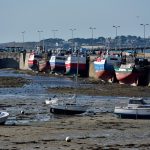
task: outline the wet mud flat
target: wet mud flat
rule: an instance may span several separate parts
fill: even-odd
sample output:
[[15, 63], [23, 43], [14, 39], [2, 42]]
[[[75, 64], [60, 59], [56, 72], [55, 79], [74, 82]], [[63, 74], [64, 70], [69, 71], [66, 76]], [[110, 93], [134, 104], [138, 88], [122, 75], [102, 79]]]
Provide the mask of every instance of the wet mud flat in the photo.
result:
[[21, 87], [26, 84], [29, 84], [30, 82], [31, 81], [21, 77], [9, 77], [1, 76], [0, 79], [0, 88], [4, 88], [15, 87]]
[[[128, 85], [122, 85], [115, 83], [104, 83], [100, 81], [91, 80], [90, 78], [84, 79], [81, 78], [79, 82], [78, 83], [77, 88], [74, 87], [76, 87], [75, 85], [71, 87], [67, 86], [69, 87], [51, 87], [47, 88], [47, 91], [50, 93], [69, 94], [74, 94], [75, 92], [78, 94], [86, 95], [101, 96], [120, 96], [139, 97], [150, 97], [150, 87], [146, 86], [138, 86], [136, 87]], [[0, 77], [0, 88], [19, 87], [21, 87], [27, 84], [30, 84], [31, 80], [23, 78], [24, 77]], [[62, 81], [64, 77], [61, 77], [61, 79]]]
[[79, 80], [77, 88], [73, 87], [64, 87], [48, 88], [48, 92], [60, 93], [65, 94], [63, 93], [73, 94], [75, 91], [78, 94], [86, 95], [97, 96], [118, 96], [135, 97], [150, 97], [150, 87], [146, 86], [135, 86], [125, 85], [121, 85], [117, 83], [106, 83], [99, 81], [94, 80], [89, 78], [85, 79], [80, 79], [80, 82]]
[[[55, 87], [48, 87], [47, 90], [48, 93], [71, 94], [75, 93], [83, 95], [100, 96], [118, 96], [137, 97], [150, 97], [150, 87], [148, 86], [135, 86], [125, 85], [121, 85], [117, 83], [106, 83], [99, 80], [96, 80], [92, 78], [80, 78], [79, 76], [77, 86], [76, 85], [76, 83], [70, 86], [59, 86], [59, 84]], [[21, 76], [22, 77], [0, 77], [0, 88], [15, 87], [21, 87], [25, 85], [26, 84], [30, 84], [32, 81]], [[51, 75], [39, 73], [38, 75], [36, 72], [26, 71], [14, 71], [14, 73], [19, 74], [19, 73], [28, 74], [32, 76], [41, 76], [51, 78], [59, 78], [59, 82], [63, 81], [64, 79], [69, 78], [74, 82], [75, 82], [75, 81], [74, 77], [69, 77], [51, 74]], [[75, 87], [77, 87], [76, 90]]]
[[[114, 116], [113, 111], [115, 105], [126, 96], [150, 97], [149, 89], [150, 87], [133, 87], [126, 85], [113, 84], [105, 83], [99, 81], [95, 81], [90, 79], [85, 79], [79, 78], [79, 84], [77, 88], [73, 86], [67, 86], [73, 83], [69, 81], [66, 87], [61, 86], [53, 87], [49, 87], [45, 86], [44, 90], [42, 92], [46, 90], [48, 93], [38, 93], [39, 91], [33, 94], [32, 90], [26, 93], [20, 92], [10, 93], [6, 97], [2, 90], [0, 101], [0, 106], [1, 110], [6, 111], [10, 113], [8, 120], [5, 125], [0, 126], [0, 149], [7, 150], [5, 149], [18, 150], [34, 150], [38, 149], [47, 150], [89, 150], [112, 149], [118, 150], [123, 149], [150, 149], [150, 143], [149, 145], [150, 137], [150, 120], [121, 119]], [[56, 115], [50, 114], [49, 110], [49, 106], [44, 103], [45, 98], [45, 94], [49, 93], [53, 95], [74, 94], [75, 90], [81, 97], [82, 95], [85, 100], [86, 96], [96, 102], [94, 107], [99, 110], [94, 114], [86, 114], [71, 116]], [[20, 81], [24, 87], [25, 84], [30, 84], [26, 78], [22, 77], [21, 78], [15, 77], [17, 78], [8, 77], [5, 81], [10, 80], [9, 84], [2, 83], [2, 87], [7, 89], [12, 86], [14, 92]], [[43, 84], [47, 83], [50, 80], [48, 78], [46, 81], [36, 77], [36, 81], [40, 79], [41, 80], [40, 85], [40, 90], [43, 89]], [[66, 142], [65, 138], [70, 135], [71, 142]], [[52, 80], [49, 84], [56, 83], [57, 80]], [[104, 99], [100, 96], [109, 96], [109, 98]], [[63, 81], [64, 77], [59, 77], [59, 81]], [[33, 80], [32, 85], [39, 84]], [[0, 82], [5, 80], [4, 78], [0, 78]], [[20, 114], [21, 110], [24, 110], [24, 114]], [[122, 98], [118, 99], [117, 100], [117, 96]], [[126, 98], [122, 101], [126, 100]], [[31, 87], [34, 88], [35, 86]]]
[[[141, 149], [141, 150], [150, 148], [150, 128], [149, 123], [150, 125], [150, 120], [136, 120], [120, 119], [110, 113], [100, 113], [95, 115], [90, 116], [90, 115], [67, 116], [57, 116], [58, 119], [45, 122], [38, 122], [27, 125], [11, 125], [0, 126], [1, 133], [0, 134], [0, 149], [26, 150], [30, 149], [31, 150], [39, 149], [48, 150], [90, 150], [113, 149], [117, 150], [124, 149]], [[71, 142], [66, 142], [65, 139], [68, 135], [71, 139]]]

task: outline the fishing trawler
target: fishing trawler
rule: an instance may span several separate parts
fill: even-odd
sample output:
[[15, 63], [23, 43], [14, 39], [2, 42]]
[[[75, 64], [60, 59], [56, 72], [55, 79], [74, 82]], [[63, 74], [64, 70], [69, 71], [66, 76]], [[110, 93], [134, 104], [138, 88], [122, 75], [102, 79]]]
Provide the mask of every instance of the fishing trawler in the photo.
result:
[[115, 70], [114, 71], [114, 66], [119, 66], [121, 63], [121, 59], [120, 55], [116, 54], [118, 55], [110, 55], [109, 56], [108, 51], [106, 55], [99, 56], [94, 62], [94, 67], [97, 78], [101, 79], [102, 80], [110, 82], [114, 82], [116, 81]]
[[65, 62], [67, 58], [67, 56], [65, 55], [52, 55], [49, 61], [50, 63], [50, 67], [52, 72], [55, 72], [64, 74], [66, 71]]
[[77, 64], [78, 66], [78, 74], [81, 76], [86, 76], [88, 68], [87, 67], [87, 57], [83, 55], [76, 56], [78, 55], [76, 54], [70, 54], [67, 58], [65, 62], [66, 70], [66, 74], [70, 74], [68, 75], [72, 74], [72, 75], [76, 74], [77, 70]]
[[115, 71], [116, 77], [120, 84], [129, 84], [134, 86], [143, 85], [147, 85], [148, 83], [147, 84], [148, 64], [149, 64], [147, 59], [143, 58], [135, 58], [131, 57], [130, 59], [126, 59], [126, 62], [125, 63], [120, 65], [119, 67], [115, 67]]
[[29, 55], [28, 64], [29, 68], [35, 71], [43, 72], [44, 70], [44, 72], [48, 70], [50, 68], [49, 61], [47, 61], [46, 56], [44, 56], [41, 54], [39, 54], [35, 52], [31, 52]]
[[28, 67], [32, 70], [38, 70], [38, 62], [37, 57], [34, 52], [31, 52], [29, 55], [28, 63]]

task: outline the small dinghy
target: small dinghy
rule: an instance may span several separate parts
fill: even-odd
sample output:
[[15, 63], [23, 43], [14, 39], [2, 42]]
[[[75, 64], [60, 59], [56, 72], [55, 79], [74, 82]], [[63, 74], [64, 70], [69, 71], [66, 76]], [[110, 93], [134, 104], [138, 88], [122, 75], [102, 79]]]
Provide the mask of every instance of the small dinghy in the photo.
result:
[[5, 112], [1, 112], [0, 110], [0, 122], [1, 126], [3, 123], [4, 125], [9, 115], [9, 113]]

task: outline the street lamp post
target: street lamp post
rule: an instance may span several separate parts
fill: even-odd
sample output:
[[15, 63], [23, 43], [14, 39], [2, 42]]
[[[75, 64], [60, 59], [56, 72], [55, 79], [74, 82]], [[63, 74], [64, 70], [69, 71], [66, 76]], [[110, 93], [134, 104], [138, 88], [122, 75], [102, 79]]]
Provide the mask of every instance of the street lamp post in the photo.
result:
[[39, 49], [40, 47], [41, 35], [41, 33], [44, 31], [41, 30], [36, 31], [38, 32], [39, 36]]
[[93, 33], [96, 28], [94, 27], [90, 27], [89, 29], [91, 30], [92, 38], [92, 43], [91, 41], [92, 47], [92, 53], [93, 51]]
[[[139, 25], [143, 26], [144, 34], [144, 43], [145, 41], [145, 30], [146, 26], [150, 25], [148, 24], [141, 24]], [[145, 56], [145, 51], [144, 53], [144, 58]]]
[[25, 32], [26, 31], [21, 32], [22, 34], [23, 45], [22, 43], [23, 46], [22, 46], [24, 50], [24, 36]]
[[[53, 35], [54, 40], [56, 36], [56, 32], [59, 31], [55, 29], [51, 31], [53, 32]], [[54, 46], [54, 50], [56, 47], [56, 45], [57, 41]]]
[[148, 24], [141, 24], [139, 25], [143, 26], [144, 32], [144, 40], [145, 38], [145, 30], [146, 26], [150, 25]]
[[72, 44], [72, 52], [74, 48], [74, 44], [73, 40], [74, 36], [74, 31], [77, 29], [74, 28], [69, 30], [71, 31]]
[[41, 37], [41, 33], [44, 31], [41, 30], [36, 31], [38, 32], [39, 36], [39, 42], [40, 44]]
[[58, 30], [52, 30], [54, 38], [55, 40], [56, 33]]
[[116, 36], [115, 34], [116, 38], [116, 43], [115, 50], [117, 46], [117, 40], [118, 28], [121, 26], [115, 25], [112, 26], [115, 28]]

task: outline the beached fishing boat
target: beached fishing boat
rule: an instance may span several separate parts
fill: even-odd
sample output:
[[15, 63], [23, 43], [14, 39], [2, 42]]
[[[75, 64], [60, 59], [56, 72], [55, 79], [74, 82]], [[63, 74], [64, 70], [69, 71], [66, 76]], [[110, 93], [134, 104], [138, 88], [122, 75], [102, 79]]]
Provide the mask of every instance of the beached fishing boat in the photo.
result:
[[65, 62], [66, 70], [66, 74], [73, 74], [73, 75], [77, 73], [77, 64], [78, 66], [78, 74], [81, 76], [87, 76], [88, 65], [87, 61], [87, 57], [83, 55], [76, 56], [78, 55], [76, 54], [72, 54], [68, 56], [66, 61]]
[[128, 60], [125, 64], [121, 64], [119, 67], [115, 67], [115, 71], [116, 77], [120, 84], [128, 84], [136, 86], [139, 85], [145, 85], [149, 83], [147, 83], [148, 67], [148, 60], [143, 58], [133, 58], [131, 62], [131, 59], [129, 63]]
[[29, 68], [35, 71], [40, 71], [40, 72], [44, 71], [44, 72], [48, 70], [49, 69], [50, 69], [49, 61], [47, 61], [46, 56], [45, 56], [41, 54], [38, 54], [33, 52], [31, 53], [30, 53], [28, 61], [28, 64]]
[[50, 65], [51, 71], [59, 73], [63, 73], [63, 75], [66, 71], [65, 62], [67, 58], [67, 56], [66, 55], [60, 56], [62, 55], [52, 55], [49, 62], [50, 62]]
[[130, 98], [127, 106], [116, 106], [114, 110], [114, 113], [120, 117], [121, 118], [126, 118], [141, 119], [150, 119], [150, 104], [146, 103], [143, 99], [144, 98]]
[[29, 55], [28, 63], [28, 67], [33, 70], [37, 70], [38, 68], [38, 63], [37, 58], [34, 52], [31, 52]]
[[49, 68], [50, 70], [50, 66], [49, 61], [46, 60], [46, 58], [42, 58], [38, 60], [38, 71], [41, 72], [46, 72]]
[[9, 113], [0, 111], [0, 124], [5, 124], [6, 121], [9, 115]]
[[97, 78], [98, 78], [105, 81], [111, 82], [115, 82], [116, 80], [115, 72], [114, 68], [115, 66], [119, 66], [121, 63], [121, 57], [117, 55], [110, 55], [106, 54], [106, 55], [101, 56], [97, 58], [94, 62], [94, 67]]

